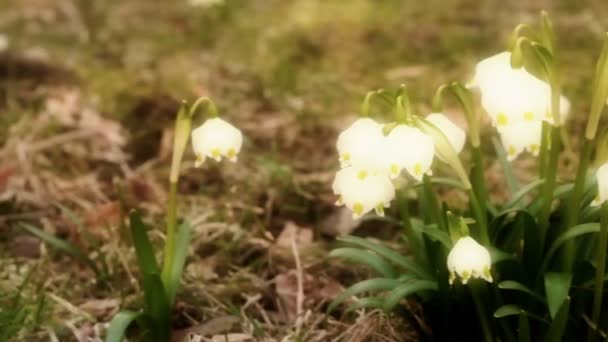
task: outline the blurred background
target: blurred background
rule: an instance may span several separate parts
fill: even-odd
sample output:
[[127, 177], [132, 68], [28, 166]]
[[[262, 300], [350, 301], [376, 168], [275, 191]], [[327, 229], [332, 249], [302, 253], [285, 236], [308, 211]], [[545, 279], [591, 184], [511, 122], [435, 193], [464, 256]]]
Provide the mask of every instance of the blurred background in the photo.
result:
[[[181, 184], [181, 215], [195, 224], [195, 233], [174, 323], [177, 337], [192, 331], [208, 337], [230, 334], [236, 338], [286, 338], [306, 329], [305, 341], [397, 341], [417, 339], [405, 323], [378, 312], [324, 315], [325, 305], [345, 286], [367, 273], [325, 258], [334, 236], [351, 232], [396, 241], [396, 228], [389, 222], [353, 223], [349, 213], [334, 207], [331, 183], [337, 164], [334, 146], [337, 132], [354, 119], [366, 91], [407, 84], [417, 113], [428, 114], [431, 96], [442, 82], [470, 80], [476, 61], [504, 50], [511, 32], [518, 23], [535, 23], [541, 10], [548, 10], [558, 35], [565, 93], [573, 102], [573, 119], [567, 129], [576, 137], [585, 121], [593, 69], [608, 22], [608, 4], [603, 0], [486, 1], [470, 0], [185, 0], [163, 1], [133, 0], [0, 0], [0, 309], [0, 331], [13, 340], [100, 340], [106, 323], [119, 306], [135, 305], [139, 293], [132, 250], [122, 228], [122, 217], [131, 207], [144, 211], [149, 222], [163, 222], [173, 122], [180, 101], [207, 95], [215, 100], [222, 116], [244, 131], [245, 144], [238, 164], [208, 164], [202, 169], [193, 169], [193, 156], [187, 154]], [[290, 241], [294, 233], [298, 239], [306, 292], [304, 308], [296, 308], [296, 271]], [[44, 244], [21, 226], [26, 222], [68, 245]], [[448, 109], [455, 121], [464, 124], [457, 107]], [[500, 175], [489, 173], [496, 181], [495, 196], [500, 197]], [[156, 242], [163, 242], [163, 226], [156, 226]], [[375, 114], [389, 119], [391, 113], [375, 107]], [[458, 196], [446, 194], [446, 200], [458, 201]], [[565, 160], [566, 175], [573, 166]], [[490, 159], [488, 168], [498, 169]]]

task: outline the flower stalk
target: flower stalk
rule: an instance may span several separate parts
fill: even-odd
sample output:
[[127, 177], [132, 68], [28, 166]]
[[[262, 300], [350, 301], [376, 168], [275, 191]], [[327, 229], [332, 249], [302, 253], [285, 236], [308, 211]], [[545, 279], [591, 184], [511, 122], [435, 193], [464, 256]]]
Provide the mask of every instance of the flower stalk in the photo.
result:
[[161, 277], [166, 287], [169, 282], [175, 253], [175, 239], [177, 224], [177, 190], [180, 171], [183, 155], [191, 133], [192, 119], [191, 112], [186, 103], [182, 103], [176, 118], [174, 136], [172, 161], [169, 180], [169, 193], [167, 215], [167, 226], [165, 246]]
[[604, 202], [601, 207], [600, 218], [600, 232], [597, 257], [596, 262], [596, 270], [594, 288], [593, 306], [592, 313], [592, 324], [589, 328], [588, 342], [592, 342], [597, 340], [597, 331], [593, 328], [597, 326], [601, 314], [603, 295], [605, 271], [606, 268], [608, 244], [608, 202]]

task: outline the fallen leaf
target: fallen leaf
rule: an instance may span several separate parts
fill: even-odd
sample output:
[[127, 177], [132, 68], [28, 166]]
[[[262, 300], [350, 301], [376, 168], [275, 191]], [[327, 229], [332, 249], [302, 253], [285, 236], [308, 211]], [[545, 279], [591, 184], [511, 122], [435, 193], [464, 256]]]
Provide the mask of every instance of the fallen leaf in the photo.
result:
[[78, 306], [80, 309], [101, 320], [105, 320], [111, 317], [118, 311], [120, 303], [119, 299], [90, 299]]
[[292, 241], [295, 237], [298, 248], [301, 249], [305, 248], [311, 245], [313, 241], [313, 229], [306, 227], [301, 227], [289, 220], [285, 225], [283, 229], [277, 238], [275, 244], [278, 247], [291, 249], [292, 245]]
[[35, 237], [28, 235], [19, 235], [13, 239], [12, 246], [12, 250], [14, 255], [18, 257], [23, 257], [28, 258], [35, 259], [40, 257], [40, 240]]

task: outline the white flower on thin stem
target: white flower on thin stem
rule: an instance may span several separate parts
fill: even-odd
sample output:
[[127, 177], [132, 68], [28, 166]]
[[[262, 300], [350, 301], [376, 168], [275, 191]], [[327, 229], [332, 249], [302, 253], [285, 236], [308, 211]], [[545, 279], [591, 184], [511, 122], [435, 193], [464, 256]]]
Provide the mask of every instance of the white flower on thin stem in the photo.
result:
[[464, 130], [456, 125], [451, 121], [447, 117], [441, 113], [430, 113], [426, 118], [429, 122], [436, 126], [446, 137], [450, 143], [457, 154], [461, 152], [464, 146], [466, 138], [466, 135]]
[[434, 143], [432, 137], [424, 133], [417, 128], [402, 124], [393, 128], [389, 133], [385, 140], [385, 161], [391, 178], [396, 178], [404, 168], [415, 180], [421, 180], [424, 174], [429, 174], [434, 154]]
[[334, 193], [339, 196], [336, 205], [344, 205], [353, 212], [353, 218], [357, 219], [373, 210], [380, 216], [384, 216], [384, 208], [388, 208], [395, 195], [395, 190], [393, 185], [389, 178], [384, 174], [363, 174], [352, 167], [347, 167], [337, 172], [332, 186]]
[[385, 165], [382, 155], [382, 151], [384, 136], [382, 130], [382, 125], [369, 118], [360, 118], [340, 134], [336, 143], [340, 162], [342, 167], [352, 166], [360, 172], [365, 173], [373, 173], [384, 172]]
[[601, 206], [608, 198], [608, 163], [604, 163], [604, 164], [600, 166], [596, 172], [596, 176], [598, 187], [597, 191], [598, 191], [596, 196], [591, 205], [597, 206]]
[[241, 149], [243, 139], [241, 131], [229, 123], [219, 118], [212, 118], [207, 120], [200, 126], [192, 131], [192, 144], [196, 159], [195, 166], [198, 167], [203, 164], [206, 158], [211, 158], [219, 162], [222, 158], [226, 158], [234, 162], [237, 160], [237, 156]]
[[471, 278], [481, 278], [489, 282], [493, 281], [491, 273], [491, 257], [489, 251], [472, 238], [468, 236], [459, 239], [451, 250], [447, 258], [447, 266], [450, 273], [449, 283], [452, 285], [457, 276], [463, 285], [467, 284]]
[[536, 120], [531, 121], [521, 121], [513, 123], [504, 127], [499, 131], [503, 145], [507, 153], [508, 160], [514, 160], [522, 153], [526, 151], [535, 156], [539, 153], [542, 137], [542, 121]]
[[[551, 90], [549, 85], [528, 72], [523, 68], [512, 68], [511, 63], [511, 52], [503, 52], [479, 62], [476, 67], [476, 72], [473, 83], [480, 89], [482, 100], [482, 105], [492, 119], [493, 123], [499, 130], [506, 126], [519, 121], [546, 120], [552, 124], [552, 117], [550, 113], [551, 95]], [[546, 115], [549, 109], [549, 116]]]

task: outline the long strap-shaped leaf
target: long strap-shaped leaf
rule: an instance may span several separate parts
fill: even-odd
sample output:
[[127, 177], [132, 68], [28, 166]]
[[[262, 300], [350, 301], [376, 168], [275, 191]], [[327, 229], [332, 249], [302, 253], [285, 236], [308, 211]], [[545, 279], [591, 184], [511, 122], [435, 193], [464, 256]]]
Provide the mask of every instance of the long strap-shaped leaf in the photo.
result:
[[562, 341], [563, 335], [567, 324], [569, 311], [570, 302], [570, 298], [567, 298], [562, 304], [550, 327], [544, 340], [542, 341], [551, 342], [558, 342]]
[[545, 301], [543, 297], [537, 294], [530, 289], [524, 285], [516, 281], [508, 280], [507, 281], [503, 281], [497, 285], [501, 289], [505, 289], [517, 291], [522, 292], [528, 294], [539, 301], [544, 303]]
[[392, 289], [396, 287], [403, 282], [398, 279], [390, 278], [375, 278], [369, 279], [356, 283], [344, 291], [333, 300], [328, 309], [329, 313], [345, 300], [350, 297], [356, 295], [360, 293], [369, 291], [388, 290]]
[[359, 237], [351, 236], [344, 236], [337, 239], [340, 241], [356, 245], [368, 249], [389, 260], [395, 264], [404, 268], [412, 272], [422, 279], [432, 279], [432, 276], [412, 259], [404, 256], [388, 248]]
[[585, 234], [595, 233], [599, 232], [600, 227], [599, 223], [586, 223], [569, 228], [566, 232], [562, 233], [553, 243], [546, 254], [542, 265], [540, 275], [545, 270], [554, 254], [565, 242], [569, 240]]
[[364, 298], [360, 299], [354, 304], [348, 307], [348, 309], [344, 312], [348, 313], [359, 309], [366, 308], [382, 308], [384, 303], [384, 299], [375, 297], [371, 297], [369, 298]]
[[175, 254], [173, 258], [173, 264], [171, 268], [171, 273], [169, 277], [169, 282], [165, 285], [169, 302], [171, 304], [174, 302], [175, 296], [180, 283], [182, 274], [188, 251], [188, 247], [190, 242], [191, 231], [191, 227], [188, 223], [184, 223], [179, 226], [176, 238], [175, 247]]
[[435, 225], [424, 225], [420, 226], [416, 225], [413, 225], [413, 229], [420, 233], [425, 234], [433, 240], [438, 241], [449, 250], [451, 249], [453, 245], [451, 240], [448, 234], [440, 229]]
[[170, 326], [171, 322], [170, 318], [171, 314], [171, 308], [168, 301], [165, 288], [164, 287], [159, 273], [155, 273], [151, 274], [143, 274], [144, 302], [145, 306], [144, 311], [152, 320], [153, 324], [149, 327], [152, 333], [152, 340], [157, 341], [168, 341], [170, 336]]
[[149, 274], [160, 273], [160, 269], [155, 256], [153, 247], [147, 235], [147, 227], [143, 222], [140, 215], [137, 211], [132, 211], [130, 215], [130, 227], [139, 267], [142, 274]]
[[143, 315], [143, 312], [122, 311], [116, 314], [109, 324], [109, 328], [106, 335], [105, 342], [119, 342], [123, 341], [124, 336], [128, 327], [136, 320]]
[[397, 274], [392, 265], [375, 254], [365, 250], [357, 248], [339, 248], [330, 252], [329, 256], [334, 257], [343, 258], [358, 263], [367, 265], [383, 276], [389, 278], [394, 278]]
[[54, 248], [72, 256], [73, 257], [91, 268], [96, 275], [98, 279], [106, 279], [97, 266], [94, 261], [78, 248], [66, 241], [56, 237], [55, 236], [32, 225], [23, 223], [19, 225], [30, 233]]
[[399, 302], [402, 298], [415, 293], [422, 291], [436, 291], [438, 288], [437, 282], [433, 281], [425, 280], [417, 280], [401, 285], [390, 292], [385, 299], [383, 307], [384, 311], [391, 311]]

